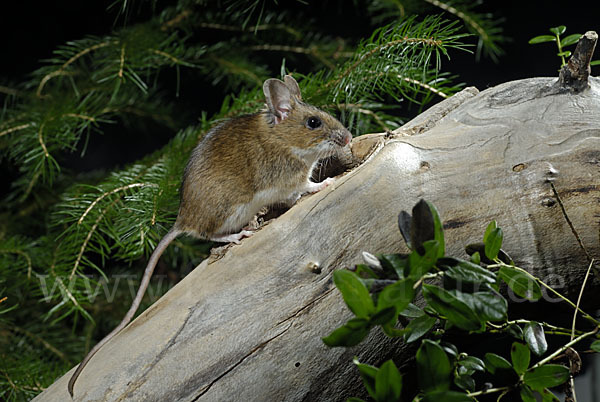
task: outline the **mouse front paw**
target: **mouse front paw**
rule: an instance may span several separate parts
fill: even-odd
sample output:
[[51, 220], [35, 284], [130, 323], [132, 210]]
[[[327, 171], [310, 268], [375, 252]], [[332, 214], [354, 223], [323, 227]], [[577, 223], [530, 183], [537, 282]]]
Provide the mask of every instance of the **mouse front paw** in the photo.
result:
[[307, 192], [311, 193], [315, 193], [320, 191], [324, 189], [328, 186], [335, 182], [335, 178], [328, 178], [318, 183], [309, 182], [307, 186]]

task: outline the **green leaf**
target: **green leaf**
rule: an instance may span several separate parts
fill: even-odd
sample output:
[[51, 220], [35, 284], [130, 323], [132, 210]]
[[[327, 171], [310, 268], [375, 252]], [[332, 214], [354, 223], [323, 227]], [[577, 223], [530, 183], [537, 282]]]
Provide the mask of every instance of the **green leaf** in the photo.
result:
[[571, 34], [564, 38], [560, 41], [562, 47], [564, 48], [564, 47], [572, 45], [578, 42], [582, 35], [580, 34]]
[[394, 324], [388, 323], [381, 325], [381, 327], [383, 331], [387, 336], [392, 338], [397, 337], [404, 336], [408, 331], [406, 328], [402, 329], [398, 329], [394, 327]]
[[556, 35], [562, 35], [566, 30], [566, 26], [562, 25], [561, 25], [557, 27], [550, 28], [550, 31]]
[[410, 304], [399, 314], [401, 315], [408, 318], [416, 318], [424, 315], [426, 313], [421, 308], [417, 306], [412, 303], [408, 303]]
[[430, 340], [424, 340], [421, 345], [416, 354], [418, 380], [420, 388], [424, 391], [447, 391], [450, 386], [450, 380], [451, 370], [450, 361], [440, 345]]
[[486, 231], [485, 241], [484, 239], [485, 249], [485, 254], [487, 258], [491, 260], [495, 260], [498, 256], [498, 254], [502, 245], [503, 237], [503, 233], [502, 229], [497, 227], [492, 230], [488, 233]]
[[535, 44], [547, 42], [551, 42], [556, 41], [556, 37], [555, 36], [547, 35], [539, 35], [541, 36], [537, 36], [529, 40], [528, 44]]
[[327, 346], [334, 347], [344, 346], [345, 347], [354, 346], [361, 342], [368, 334], [369, 332], [368, 320], [363, 318], [353, 318], [341, 327], [337, 328], [328, 336], [321, 339]]
[[367, 391], [371, 397], [376, 398], [375, 383], [376, 376], [379, 369], [373, 366], [365, 364], [359, 362], [356, 356], [353, 360], [353, 363], [357, 366], [364, 385]]
[[483, 324], [473, 309], [466, 303], [458, 297], [451, 293], [434, 285], [423, 284], [423, 293], [424, 297], [430, 306], [435, 309], [438, 313], [447, 318], [448, 321], [460, 328], [469, 331], [474, 331], [481, 330]]
[[483, 238], [483, 242], [486, 243], [492, 231], [498, 228], [497, 223], [498, 222], [494, 220], [490, 222], [486, 228]]
[[475, 382], [473, 378], [469, 375], [467, 374], [464, 374], [460, 375], [456, 375], [454, 379], [454, 383], [460, 388], [466, 391], [474, 391], [475, 387]]
[[564, 51], [557, 53], [557, 56], [562, 57], [570, 57], [571, 55], [571, 51], [567, 50], [568, 51]]
[[416, 281], [431, 270], [435, 264], [438, 258], [439, 243], [434, 240], [429, 240], [421, 244], [425, 254], [421, 255], [417, 250], [412, 251], [408, 258], [409, 272], [409, 277]]
[[511, 358], [513, 366], [517, 374], [521, 375], [525, 373], [529, 366], [530, 360], [530, 351], [527, 345], [523, 344], [519, 342], [513, 342], [511, 349]]
[[394, 274], [400, 279], [405, 277], [407, 269], [408, 264], [408, 260], [406, 257], [399, 254], [384, 254], [382, 255], [377, 255], [377, 257], [381, 263], [382, 267], [386, 273], [393, 275]]
[[537, 322], [531, 321], [525, 325], [524, 330], [524, 338], [531, 351], [533, 351], [537, 356], [541, 356], [546, 352], [547, 348], [547, 340], [546, 342], [543, 326]]
[[485, 369], [485, 363], [480, 359], [476, 357], [472, 356], [466, 356], [458, 361], [458, 364], [467, 368], [471, 370], [478, 371], [482, 371], [482, 373]]
[[426, 394], [421, 401], [422, 402], [471, 402], [474, 400], [465, 393], [454, 391], [434, 391]]
[[406, 211], [401, 211], [398, 217], [398, 226], [402, 236], [408, 248], [412, 250], [412, 245], [410, 237], [411, 225], [412, 216]]
[[596, 65], [600, 65], [600, 60], [593, 60], [595, 61], [591, 61], [590, 64], [592, 66]]
[[375, 384], [375, 399], [378, 401], [399, 401], [402, 388], [402, 376], [392, 360], [385, 361], [376, 373]]
[[502, 321], [507, 319], [508, 304], [507, 300], [499, 294], [492, 291], [487, 291], [483, 292], [478, 292], [471, 294], [462, 293], [462, 300], [464, 301], [474, 310], [481, 321]]
[[560, 402], [560, 401], [550, 390], [546, 389], [545, 389], [540, 392], [542, 396], [542, 402]]
[[537, 281], [528, 275], [510, 266], [503, 265], [498, 272], [498, 277], [506, 283], [513, 291], [516, 295], [529, 299], [527, 300], [536, 301], [542, 297], [541, 289]]
[[476, 251], [476, 252], [471, 255], [470, 257], [470, 261], [475, 264], [478, 265], [481, 263], [481, 258], [480, 253]]
[[590, 345], [590, 349], [596, 352], [600, 353], [600, 340], [596, 340]]
[[563, 383], [569, 379], [569, 369], [565, 366], [553, 364], [547, 364], [526, 372], [523, 378], [524, 383], [526, 384], [536, 391], [540, 392], [546, 388], [554, 387]]
[[413, 287], [414, 283], [413, 279], [405, 278], [385, 287], [379, 294], [377, 301], [377, 311], [380, 311], [389, 307], [395, 307], [395, 312], [398, 313], [406, 309], [409, 304], [414, 300], [414, 291]]
[[358, 317], [368, 317], [376, 309], [367, 288], [356, 274], [347, 270], [336, 270], [333, 275], [333, 279], [336, 286], [342, 294], [344, 300], [351, 311]]
[[485, 366], [488, 371], [492, 374], [496, 374], [496, 370], [504, 370], [513, 369], [511, 364], [507, 360], [500, 356], [496, 354], [492, 353], [486, 353], [484, 357]]
[[413, 249], [418, 251], [423, 246], [424, 242], [435, 239], [438, 243], [438, 252], [436, 257], [441, 258], [445, 253], [445, 246], [443, 232], [443, 226], [437, 210], [434, 205], [422, 199], [413, 207], [410, 231], [411, 229], [411, 240]]
[[[444, 264], [455, 261], [455, 264], [444, 271], [444, 287], [447, 289], [456, 289], [470, 292], [480, 290], [482, 284], [495, 284], [497, 280], [496, 275], [491, 271], [471, 262], [457, 259], [444, 258]], [[438, 264], [442, 264], [441, 260], [438, 260]]]
[[410, 321], [406, 328], [409, 332], [405, 336], [405, 342], [409, 343], [413, 342], [419, 339], [429, 331], [435, 324], [437, 319], [425, 314]]
[[523, 402], [536, 402], [536, 399], [530, 387], [524, 384], [520, 387], [520, 395]]
[[392, 306], [391, 306], [378, 311], [372, 315], [369, 320], [369, 326], [383, 325], [390, 324], [392, 325], [396, 323], [397, 316], [396, 309]]

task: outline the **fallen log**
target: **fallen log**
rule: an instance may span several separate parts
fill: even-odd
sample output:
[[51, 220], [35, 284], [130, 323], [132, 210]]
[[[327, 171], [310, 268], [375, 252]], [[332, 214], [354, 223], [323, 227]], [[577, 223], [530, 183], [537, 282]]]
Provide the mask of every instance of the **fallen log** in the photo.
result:
[[[215, 401], [318, 401], [341, 400], [363, 387], [351, 362], [352, 355], [374, 364], [392, 353], [401, 357], [405, 347], [400, 340], [390, 341], [378, 331], [372, 331], [367, 341], [352, 349], [327, 348], [320, 339], [351, 317], [331, 279], [332, 271], [360, 263], [362, 250], [374, 253], [407, 251], [396, 226], [398, 212], [410, 209], [422, 197], [434, 203], [444, 221], [448, 255], [464, 257], [464, 245], [479, 241], [488, 222], [495, 219], [505, 232], [504, 248], [517, 263], [574, 300], [591, 258], [600, 256], [600, 79], [585, 76], [586, 86], [578, 79], [534, 78], [506, 83], [479, 93], [471, 87], [435, 106], [395, 132], [362, 136], [353, 141], [353, 155], [348, 160], [361, 164], [338, 178], [334, 186], [300, 200], [295, 206], [220, 256], [212, 256], [198, 267], [99, 351], [76, 383], [74, 400]], [[68, 401], [67, 382], [72, 370], [37, 397], [37, 401]], [[600, 278], [596, 277], [587, 287], [587, 296], [600, 291]], [[600, 307], [598, 297], [586, 300], [591, 306]], [[574, 91], [569, 82], [578, 83]]]

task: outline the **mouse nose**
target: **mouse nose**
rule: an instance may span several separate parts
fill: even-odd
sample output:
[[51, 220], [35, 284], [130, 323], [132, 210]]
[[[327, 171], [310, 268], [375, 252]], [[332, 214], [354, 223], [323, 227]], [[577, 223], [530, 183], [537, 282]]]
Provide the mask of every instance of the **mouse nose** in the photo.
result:
[[351, 133], [348, 130], [344, 130], [343, 134], [343, 142], [344, 146], [348, 145], [352, 138], [352, 137]]

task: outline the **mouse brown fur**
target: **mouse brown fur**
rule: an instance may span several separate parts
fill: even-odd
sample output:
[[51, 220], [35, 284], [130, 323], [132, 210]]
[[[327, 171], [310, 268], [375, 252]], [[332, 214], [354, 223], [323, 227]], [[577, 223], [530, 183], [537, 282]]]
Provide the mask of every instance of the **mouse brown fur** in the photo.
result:
[[310, 180], [311, 174], [319, 160], [329, 156], [350, 142], [351, 134], [337, 119], [317, 108], [303, 102], [297, 82], [289, 74], [284, 80], [268, 79], [263, 86], [267, 108], [258, 113], [237, 117], [224, 122], [208, 132], [193, 151], [184, 173], [180, 194], [180, 208], [174, 226], [157, 245], [147, 264], [139, 289], [129, 310], [120, 324], [94, 347], [82, 361], [69, 381], [68, 390], [72, 397], [75, 382], [89, 360], [99, 349], [131, 321], [141, 302], [159, 258], [170, 243], [181, 233], [215, 241], [239, 243], [242, 238], [250, 236], [253, 232], [242, 229], [262, 207], [278, 203], [293, 204], [303, 193], [319, 191], [334, 181], [329, 178], [317, 184]]

